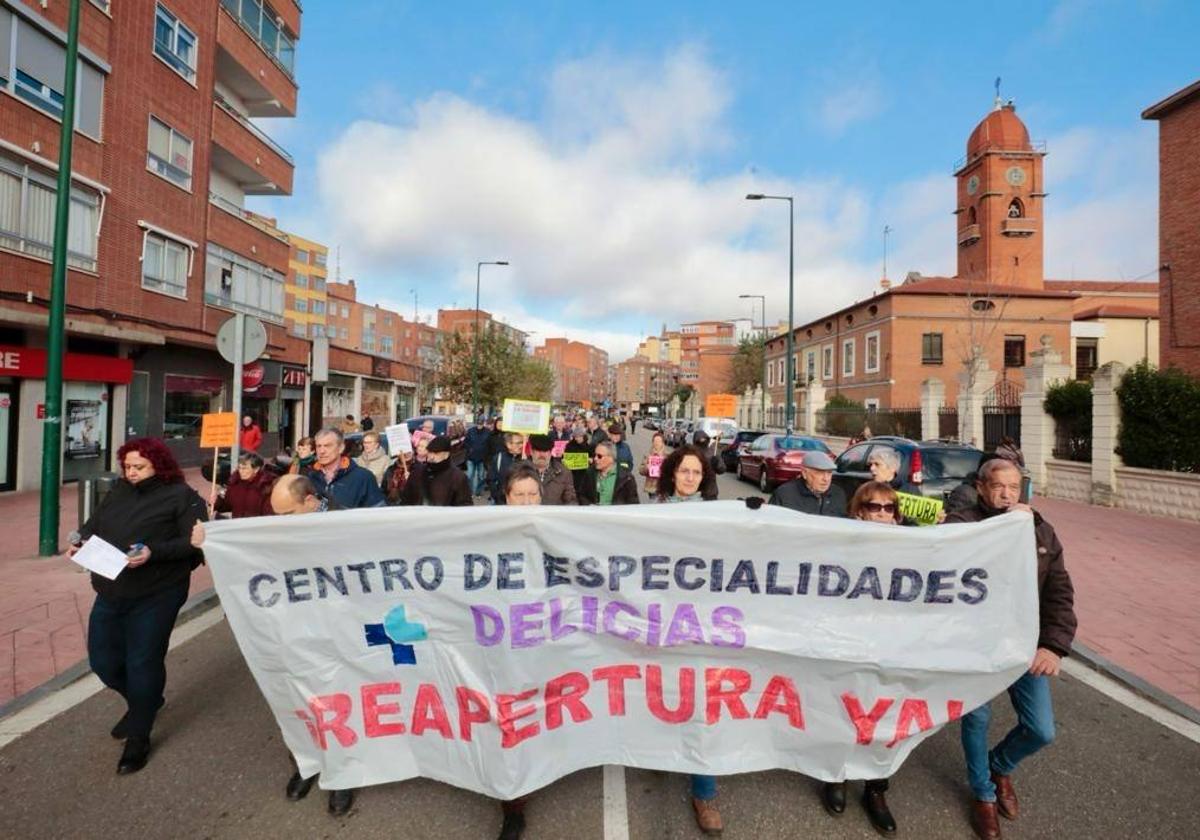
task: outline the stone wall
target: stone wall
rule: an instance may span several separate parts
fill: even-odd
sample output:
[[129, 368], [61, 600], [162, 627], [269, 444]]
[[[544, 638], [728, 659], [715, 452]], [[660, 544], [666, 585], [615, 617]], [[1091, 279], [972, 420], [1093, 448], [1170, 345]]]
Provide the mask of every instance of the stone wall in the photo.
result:
[[1067, 500], [1088, 504], [1091, 500], [1091, 464], [1087, 463], [1049, 459], [1045, 462], [1046, 478], [1044, 493], [1047, 497]]
[[1200, 475], [1118, 466], [1116, 470], [1117, 486], [1115, 506], [1137, 512], [1200, 522]]

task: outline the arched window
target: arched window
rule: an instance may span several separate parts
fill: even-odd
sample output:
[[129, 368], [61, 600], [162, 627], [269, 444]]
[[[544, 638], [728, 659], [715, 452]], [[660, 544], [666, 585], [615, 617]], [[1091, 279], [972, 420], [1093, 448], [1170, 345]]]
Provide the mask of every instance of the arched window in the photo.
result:
[[968, 225], [973, 225], [977, 223], [976, 211], [974, 207], [970, 207], [968, 211]]
[[1008, 218], [1023, 218], [1025, 214], [1022, 202], [1018, 198], [1014, 198], [1010, 203], [1007, 214]]

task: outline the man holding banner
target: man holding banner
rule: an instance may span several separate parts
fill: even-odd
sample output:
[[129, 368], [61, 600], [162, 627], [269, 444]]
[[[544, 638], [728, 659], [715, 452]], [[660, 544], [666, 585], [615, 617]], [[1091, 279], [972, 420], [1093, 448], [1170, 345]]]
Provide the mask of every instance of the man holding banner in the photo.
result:
[[1063, 549], [1052, 526], [1026, 505], [1019, 503], [1023, 478], [1018, 466], [1004, 459], [993, 459], [980, 467], [977, 485], [979, 500], [974, 507], [949, 514], [946, 522], [983, 522], [1016, 509], [1033, 514], [1037, 558], [1037, 581], [1039, 597], [1039, 632], [1036, 652], [1027, 671], [1007, 688], [1019, 722], [994, 749], [988, 750], [988, 732], [991, 716], [990, 703], [985, 703], [963, 717], [961, 734], [970, 785], [975, 799], [972, 805], [971, 824], [977, 836], [984, 840], [998, 840], [1001, 836], [998, 815], [1013, 821], [1018, 817], [1019, 805], [1011, 777], [1019, 763], [1053, 741], [1056, 732], [1048, 676], [1058, 676], [1061, 659], [1069, 655], [1077, 625], [1073, 604], [1073, 586], [1064, 564]]

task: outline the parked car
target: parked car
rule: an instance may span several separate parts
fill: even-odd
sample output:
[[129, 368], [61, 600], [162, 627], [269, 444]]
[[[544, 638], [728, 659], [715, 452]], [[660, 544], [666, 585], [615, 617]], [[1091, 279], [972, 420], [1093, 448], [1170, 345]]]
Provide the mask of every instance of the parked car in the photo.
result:
[[433, 429], [434, 435], [447, 435], [451, 440], [451, 463], [466, 470], [466, 453], [465, 446], [466, 426], [462, 418], [456, 416], [442, 415], [422, 415], [408, 418], [402, 422], [407, 424], [411, 433], [421, 428], [426, 420], [432, 420], [434, 425]]
[[753, 441], [765, 434], [765, 431], [752, 431], [740, 430], [728, 441], [723, 438], [720, 447], [720, 456], [728, 472], [735, 472], [740, 454], [747, 449]]
[[670, 446], [677, 447], [684, 445], [687, 441], [690, 434], [694, 426], [694, 421], [683, 419], [678, 419], [672, 428], [670, 440], [667, 441]]
[[919, 442], [896, 436], [877, 436], [848, 448], [835, 459], [837, 467], [833, 479], [850, 498], [860, 485], [873, 477], [866, 466], [871, 450], [883, 446], [890, 447], [899, 453], [901, 460], [899, 475], [901, 479], [915, 486], [921, 495], [945, 500], [953, 490], [977, 470], [984, 453], [980, 450], [965, 444], [933, 440]]
[[757, 482], [762, 493], [770, 493], [776, 486], [799, 476], [805, 452], [821, 451], [833, 458], [833, 453], [825, 443], [815, 438], [797, 435], [773, 434], [760, 434], [738, 458], [736, 470], [739, 479]]
[[705, 432], [711, 440], [715, 440], [719, 437], [724, 441], [732, 438], [737, 432], [737, 424], [735, 420], [728, 418], [710, 418], [706, 417], [698, 420], [687, 437], [687, 443], [694, 443], [694, 435], [699, 431]]

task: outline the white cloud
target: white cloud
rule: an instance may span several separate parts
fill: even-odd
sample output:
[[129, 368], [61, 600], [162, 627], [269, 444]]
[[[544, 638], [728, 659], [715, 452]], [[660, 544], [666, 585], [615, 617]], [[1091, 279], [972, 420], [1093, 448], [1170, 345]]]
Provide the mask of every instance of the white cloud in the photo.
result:
[[883, 98], [878, 82], [872, 76], [864, 75], [858, 78], [845, 82], [822, 98], [817, 110], [817, 119], [822, 128], [831, 136], [839, 136], [854, 124], [871, 119], [881, 112], [883, 105]]

